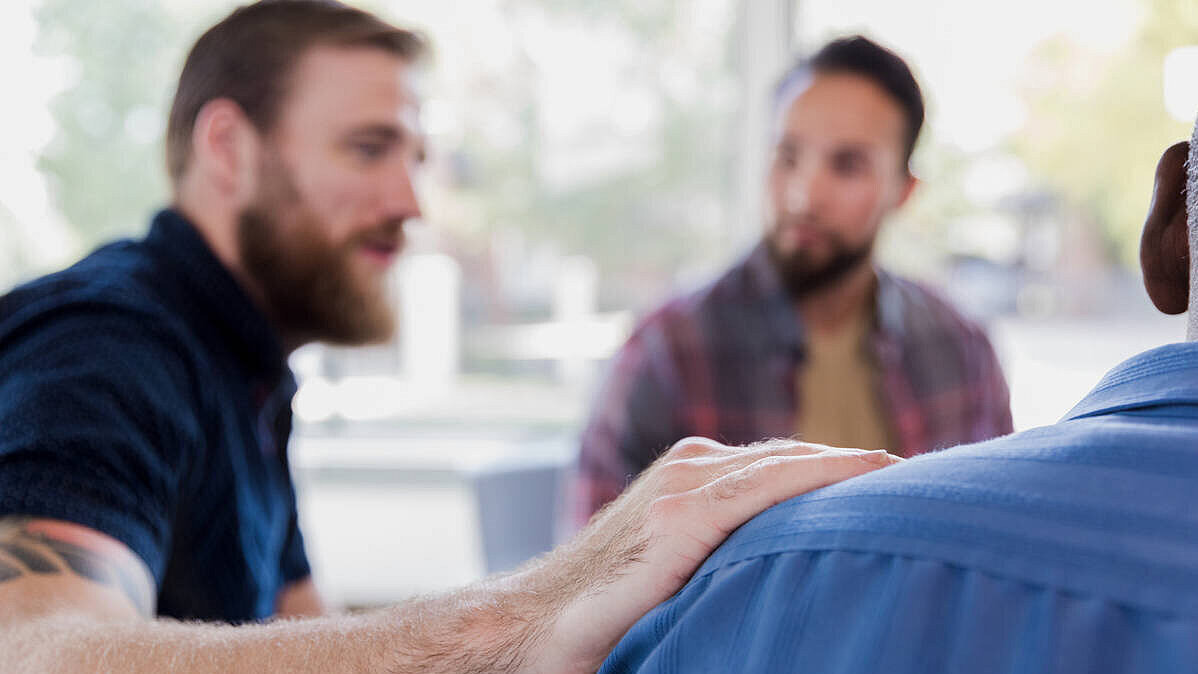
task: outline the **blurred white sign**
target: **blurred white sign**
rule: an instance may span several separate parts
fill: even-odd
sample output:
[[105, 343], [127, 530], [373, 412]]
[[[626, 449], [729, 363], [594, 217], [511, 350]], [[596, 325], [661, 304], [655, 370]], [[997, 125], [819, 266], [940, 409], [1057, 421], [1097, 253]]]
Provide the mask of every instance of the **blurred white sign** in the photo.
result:
[[1179, 121], [1188, 124], [1193, 123], [1198, 112], [1198, 46], [1187, 46], [1174, 49], [1164, 59], [1163, 85], [1165, 106], [1170, 115]]

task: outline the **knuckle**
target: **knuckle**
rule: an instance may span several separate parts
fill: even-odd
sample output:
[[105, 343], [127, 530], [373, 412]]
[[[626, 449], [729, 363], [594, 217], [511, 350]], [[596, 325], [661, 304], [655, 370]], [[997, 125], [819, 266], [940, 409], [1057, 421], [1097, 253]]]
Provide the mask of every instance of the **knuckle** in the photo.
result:
[[749, 445], [746, 449], [767, 451], [770, 452], [780, 452], [790, 450], [799, 447], [805, 447], [809, 444], [797, 440], [785, 438], [772, 438]]
[[712, 503], [736, 498], [746, 493], [759, 488], [768, 481], [773, 473], [792, 462], [795, 458], [773, 455], [760, 458], [741, 469], [705, 486], [703, 490], [708, 501]]
[[768, 478], [769, 474], [790, 464], [795, 460], [795, 457], [791, 457], [783, 455], [768, 455], [755, 460], [742, 470], [743, 475], [742, 479], [751, 480], [759, 482]]
[[788, 464], [794, 461], [794, 457], [783, 455], [770, 455], [759, 458], [750, 465], [749, 468], [756, 471], [769, 471]]
[[711, 455], [713, 452], [714, 441], [709, 439], [696, 436], [691, 436], [678, 441], [670, 449], [667, 453], [667, 457], [674, 460], [681, 460], [686, 459], [699, 458]]
[[728, 475], [723, 478], [704, 487], [703, 491], [708, 503], [713, 504], [732, 499], [756, 487], [760, 482], [760, 475], [761, 469], [755, 468], [754, 464]]
[[828, 454], [820, 457], [819, 461], [815, 462], [813, 473], [824, 480], [835, 480], [842, 479], [869, 469], [871, 465], [869, 461], [864, 458], [862, 454]]
[[658, 471], [658, 479], [661, 490], [665, 493], [678, 493], [690, 490], [702, 484], [710, 479], [710, 468], [692, 459], [683, 459], [663, 464]]

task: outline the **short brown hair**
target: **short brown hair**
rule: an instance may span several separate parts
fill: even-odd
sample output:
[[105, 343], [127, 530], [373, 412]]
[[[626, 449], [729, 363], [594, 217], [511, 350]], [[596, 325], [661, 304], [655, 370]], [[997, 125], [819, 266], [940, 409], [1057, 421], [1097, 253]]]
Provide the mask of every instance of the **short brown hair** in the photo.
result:
[[202, 35], [193, 46], [184, 64], [169, 116], [166, 137], [166, 158], [168, 174], [176, 184], [182, 176], [190, 158], [192, 132], [199, 111], [208, 101], [226, 97], [237, 103], [259, 131], [268, 131], [276, 121], [280, 104], [286, 93], [289, 76], [300, 58], [308, 49], [318, 45], [345, 46], [372, 46], [387, 50], [408, 61], [418, 60], [427, 51], [426, 42], [419, 34], [398, 28], [364, 11], [330, 0], [264, 0], [237, 9]]
[[861, 35], [854, 35], [831, 41], [809, 58], [802, 59], [784, 74], [775, 88], [775, 105], [786, 100], [795, 82], [812, 73], [845, 73], [865, 78], [881, 88], [900, 105], [906, 118], [904, 144], [906, 164], [910, 161], [925, 118], [925, 109], [922, 92], [907, 63], [896, 53]]

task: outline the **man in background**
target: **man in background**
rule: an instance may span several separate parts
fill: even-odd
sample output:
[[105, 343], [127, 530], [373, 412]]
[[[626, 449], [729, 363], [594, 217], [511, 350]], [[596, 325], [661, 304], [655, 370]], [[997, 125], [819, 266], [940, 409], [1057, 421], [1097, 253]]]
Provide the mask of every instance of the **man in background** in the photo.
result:
[[262, 622], [271, 617], [321, 616], [325, 607], [310, 577], [286, 455], [295, 382], [285, 360], [290, 352], [313, 339], [354, 345], [387, 338], [395, 323], [383, 289], [386, 271], [402, 249], [404, 222], [421, 215], [411, 179], [424, 152], [411, 76], [424, 45], [419, 38], [360, 11], [326, 0], [273, 0], [240, 8], [200, 37], [186, 60], [171, 109], [166, 141], [173, 205], [155, 216], [146, 238], [106, 245], [77, 264], [0, 296], [0, 672], [592, 672], [637, 617], [676, 590], [719, 541], [750, 516], [791, 495], [891, 463], [893, 457], [785, 442], [738, 450], [700, 439], [680, 443], [593, 526], [559, 549], [505, 576], [367, 614]]
[[733, 443], [797, 435], [808, 441], [868, 449], [887, 448], [904, 456], [1010, 433], [1012, 429], [1008, 390], [991, 346], [982, 330], [925, 287], [876, 268], [873, 248], [883, 222], [906, 202], [918, 183], [908, 167], [925, 115], [920, 88], [901, 57], [860, 36], [833, 41], [785, 75], [776, 90], [775, 148], [767, 185], [769, 211], [763, 240], [715, 283], [671, 301], [644, 319], [615, 359], [582, 437], [575, 507], [582, 523], [681, 436], [698, 435]]
[[1192, 141], [1168, 148], [1158, 165], [1152, 202], [1142, 236], [1141, 261], [1146, 289], [1157, 307], [1170, 315], [1189, 311], [1188, 341], [1149, 350], [1116, 367], [1058, 424], [929, 455], [785, 503], [750, 521], [713, 554], [685, 589], [634, 626], [601, 671], [608, 674], [705, 671], [866, 673], [967, 672], [981, 674], [1048, 672], [1063, 674], [1198, 672], [1198, 512], [1193, 503], [1198, 484], [1198, 126]]

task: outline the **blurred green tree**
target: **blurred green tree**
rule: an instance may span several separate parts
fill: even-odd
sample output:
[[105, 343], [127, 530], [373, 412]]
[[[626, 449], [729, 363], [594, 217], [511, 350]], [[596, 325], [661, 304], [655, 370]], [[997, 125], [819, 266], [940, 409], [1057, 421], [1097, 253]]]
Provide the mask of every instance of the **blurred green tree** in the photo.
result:
[[1191, 126], [1169, 117], [1163, 102], [1163, 62], [1167, 53], [1177, 47], [1198, 43], [1198, 4], [1173, 0], [1142, 0], [1143, 22], [1125, 46], [1106, 55], [1098, 55], [1060, 37], [1046, 41], [1025, 66], [1024, 95], [1029, 108], [1027, 122], [1012, 141], [1013, 150], [1024, 159], [1038, 180], [1064, 196], [1067, 204], [1101, 229], [1114, 257], [1130, 268], [1136, 267], [1140, 227], [1147, 209], [1155, 163], [1166, 146], [1188, 137]]
[[173, 12], [155, 0], [112, 0], [101, 3], [80, 3], [69, 0], [44, 0], [38, 11], [39, 33], [37, 47], [43, 54], [68, 57], [74, 68], [73, 82], [52, 102], [52, 113], [57, 123], [57, 135], [42, 154], [38, 167], [45, 173], [60, 211], [87, 247], [112, 237], [137, 233], [145, 228], [148, 214], [167, 199], [161, 140], [169, 95], [187, 43], [185, 30], [193, 27], [176, 8]]
[[[729, 252], [719, 249], [727, 234], [737, 157], [735, 25], [725, 23], [697, 49], [682, 19], [693, 8], [684, 0], [592, 2], [585, 0], [507, 0], [507, 12], [538, 11], [560, 25], [585, 23], [589, 31], [617, 36], [614, 43], [630, 45], [633, 59], [612, 58], [630, 89], [638, 85], [651, 97], [657, 124], [641, 138], [651, 161], [632, 161], [619, 169], [563, 184], [546, 175], [544, 160], [554, 149], [547, 147], [542, 92], [533, 85], [546, 65], [527, 55], [518, 65], [502, 73], [494, 86], [503, 92], [503, 105], [476, 99], [470, 105], [500, 107], [473, 119], [476, 125], [466, 130], [461, 149], [479, 179], [465, 191], [484, 205], [486, 222], [514, 224], [531, 240], [553, 244], [565, 253], [584, 254], [596, 260], [606, 279], [607, 304], [636, 307], [660, 298], [636, 296], [647, 284], [661, 286], [674, 270], [697, 261], [723, 261]], [[524, 143], [499, 148], [487, 140], [486, 125], [495, 115], [509, 115]], [[664, 83], [669, 69], [699, 83], [699, 94], [679, 94]], [[610, 124], [594, 128], [595, 138], [617, 140], [618, 130]], [[636, 278], [622, 291], [618, 278]], [[596, 48], [594, 42], [577, 48]]]

